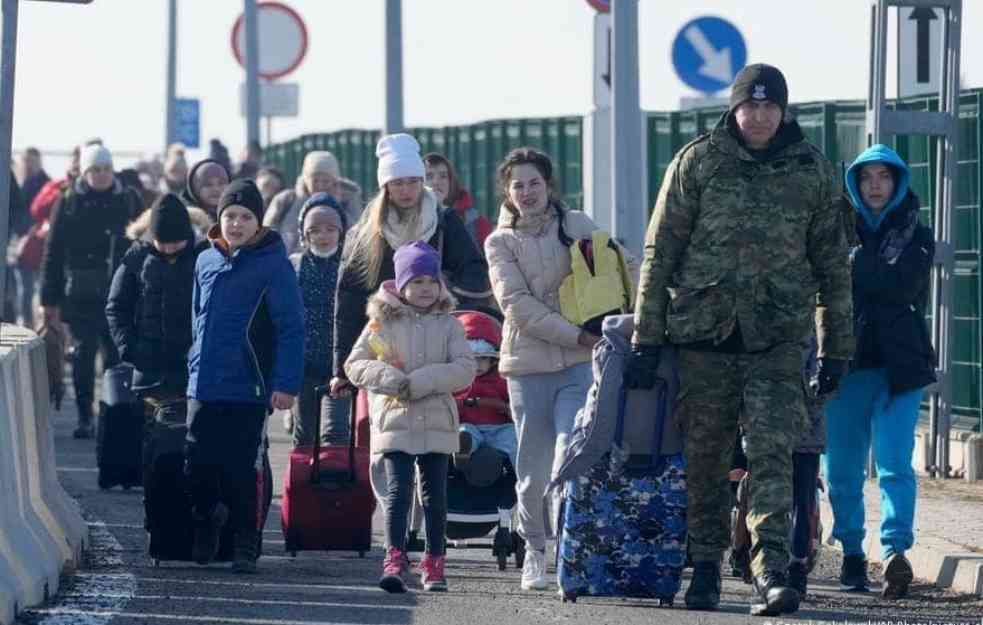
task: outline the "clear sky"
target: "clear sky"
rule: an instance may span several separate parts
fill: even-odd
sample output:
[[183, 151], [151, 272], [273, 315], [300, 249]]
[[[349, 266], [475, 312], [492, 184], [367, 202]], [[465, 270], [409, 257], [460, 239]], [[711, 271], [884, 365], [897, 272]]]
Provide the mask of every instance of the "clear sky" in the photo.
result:
[[[592, 108], [592, 10], [584, 0], [403, 0], [405, 115], [407, 125], [444, 125], [498, 118], [582, 114]], [[166, 0], [95, 0], [87, 6], [21, 0], [14, 130], [14, 149], [35, 145], [44, 150], [65, 150], [86, 137], [101, 136], [112, 150], [140, 152], [160, 151], [163, 138], [166, 49]], [[681, 96], [692, 95], [675, 75], [669, 58], [672, 41], [682, 24], [700, 15], [720, 15], [738, 25], [749, 44], [748, 62], [773, 62], [786, 72], [793, 101], [862, 98], [866, 90], [869, 36], [869, 0], [640, 0], [639, 19], [642, 106], [646, 109], [675, 110]], [[305, 63], [285, 80], [301, 84], [300, 117], [274, 121], [274, 141], [285, 140], [306, 132], [380, 127], [384, 109], [383, 0], [284, 0], [306, 19], [311, 42]], [[244, 143], [245, 130], [237, 99], [243, 75], [230, 50], [230, 31], [243, 6], [240, 0], [179, 0], [178, 95], [202, 99], [202, 140], [219, 136], [236, 156]], [[983, 58], [983, 0], [964, 2], [963, 55], [964, 86], [983, 86], [983, 66], [970, 60]], [[49, 169], [57, 174], [61, 159], [49, 158]]]

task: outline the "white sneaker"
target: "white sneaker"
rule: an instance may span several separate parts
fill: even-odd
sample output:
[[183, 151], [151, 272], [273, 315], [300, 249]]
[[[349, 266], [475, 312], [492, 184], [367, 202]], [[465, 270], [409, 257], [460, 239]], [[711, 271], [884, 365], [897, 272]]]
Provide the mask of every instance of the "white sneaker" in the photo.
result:
[[546, 557], [545, 553], [534, 549], [527, 549], [524, 562], [521, 580], [521, 588], [524, 590], [545, 590], [548, 586], [546, 575]]

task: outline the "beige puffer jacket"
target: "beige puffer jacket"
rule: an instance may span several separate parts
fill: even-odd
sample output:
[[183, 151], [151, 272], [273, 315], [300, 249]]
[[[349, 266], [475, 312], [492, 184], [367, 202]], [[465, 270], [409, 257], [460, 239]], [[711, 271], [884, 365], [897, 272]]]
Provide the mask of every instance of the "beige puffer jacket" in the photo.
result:
[[[395, 451], [416, 455], [428, 453], [453, 453], [458, 451], [459, 418], [453, 393], [470, 385], [475, 375], [475, 361], [460, 322], [448, 313], [456, 306], [453, 297], [444, 287], [434, 311], [420, 314], [398, 298], [394, 281], [387, 281], [369, 301], [367, 312], [369, 320], [345, 363], [345, 372], [353, 385], [368, 390], [371, 431], [371, 450], [373, 454]], [[403, 382], [408, 380], [408, 399], [396, 399]]]
[[[560, 313], [559, 288], [564, 278], [571, 273], [571, 259], [569, 249], [560, 242], [558, 234], [559, 219], [554, 218], [537, 233], [521, 231], [512, 227], [512, 214], [502, 205], [497, 229], [486, 239], [485, 248], [494, 295], [505, 316], [499, 371], [506, 376], [556, 372], [590, 360], [591, 350], [577, 344], [581, 329], [567, 321]], [[582, 211], [566, 210], [564, 220], [564, 232], [572, 239], [587, 238], [598, 226]]]

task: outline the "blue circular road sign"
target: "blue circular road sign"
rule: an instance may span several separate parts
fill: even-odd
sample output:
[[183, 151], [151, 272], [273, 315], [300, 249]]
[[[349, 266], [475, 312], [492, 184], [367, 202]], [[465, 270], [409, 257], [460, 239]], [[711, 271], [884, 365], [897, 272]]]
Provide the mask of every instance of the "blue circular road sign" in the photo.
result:
[[747, 59], [747, 48], [743, 37], [734, 25], [724, 19], [708, 16], [694, 19], [684, 25], [675, 38], [672, 48], [672, 61], [677, 74], [684, 83], [698, 91], [711, 94], [721, 91], [729, 86], [738, 72], [745, 66]]

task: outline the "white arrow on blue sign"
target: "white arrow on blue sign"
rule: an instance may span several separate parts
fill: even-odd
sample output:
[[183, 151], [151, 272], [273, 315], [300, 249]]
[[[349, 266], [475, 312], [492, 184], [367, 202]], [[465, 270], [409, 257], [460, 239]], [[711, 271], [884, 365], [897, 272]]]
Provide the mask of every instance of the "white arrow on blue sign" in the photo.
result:
[[747, 48], [743, 37], [734, 25], [727, 21], [717, 17], [708, 16], [694, 19], [683, 26], [674, 41], [672, 48], [672, 61], [677, 74], [684, 83], [698, 91], [710, 94], [716, 93], [728, 87], [738, 72], [745, 66], [747, 59]]

